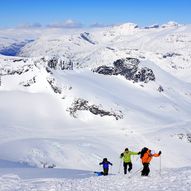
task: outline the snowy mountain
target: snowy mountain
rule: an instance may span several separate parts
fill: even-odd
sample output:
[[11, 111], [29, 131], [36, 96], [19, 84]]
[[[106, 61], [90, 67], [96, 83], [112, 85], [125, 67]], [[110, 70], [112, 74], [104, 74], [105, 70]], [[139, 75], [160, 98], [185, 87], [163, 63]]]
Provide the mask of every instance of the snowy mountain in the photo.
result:
[[[142, 147], [146, 146], [157, 152], [162, 149], [162, 167], [164, 171], [165, 182], [163, 184], [168, 186], [169, 177], [174, 182], [173, 177], [180, 172], [186, 175], [180, 181], [188, 177], [188, 183], [183, 189], [187, 189], [190, 184], [190, 170], [183, 169], [190, 166], [191, 155], [189, 151], [191, 146], [191, 76], [191, 26], [171, 22], [161, 26], [152, 26], [141, 28], [132, 23], [126, 23], [122, 25], [103, 28], [79, 29], [43, 29], [39, 30], [9, 29], [0, 29], [0, 141], [0, 165], [2, 170], [0, 184], [6, 187], [6, 179], [11, 179], [13, 184], [7, 184], [12, 190], [12, 185], [19, 184], [24, 184], [20, 178], [5, 174], [12, 173], [22, 177], [22, 172], [26, 174], [33, 168], [36, 174], [41, 173], [36, 168], [51, 167], [68, 169], [75, 174], [84, 173], [89, 183], [98, 184], [87, 174], [98, 169], [99, 162], [106, 156], [113, 164], [112, 174], [117, 174], [120, 163], [119, 155], [126, 147], [134, 151], [140, 151]], [[150, 163], [154, 175], [158, 173], [160, 160], [156, 158]], [[141, 167], [139, 156], [132, 157], [135, 171]], [[116, 176], [104, 177], [105, 182], [110, 181], [114, 182], [111, 190], [118, 190], [114, 185]], [[157, 186], [154, 190], [160, 190], [159, 182], [163, 180], [152, 179]], [[119, 175], [120, 184], [124, 184], [125, 178]], [[82, 186], [78, 180], [74, 180], [73, 184]], [[31, 187], [39, 182], [27, 182]], [[59, 184], [69, 185], [71, 180]], [[8, 170], [17, 167], [23, 170]], [[58, 178], [59, 169], [54, 169]], [[132, 185], [137, 185], [137, 176]], [[93, 190], [88, 185], [86, 190]], [[96, 181], [101, 182], [100, 177]], [[174, 170], [170, 168], [179, 168]]]

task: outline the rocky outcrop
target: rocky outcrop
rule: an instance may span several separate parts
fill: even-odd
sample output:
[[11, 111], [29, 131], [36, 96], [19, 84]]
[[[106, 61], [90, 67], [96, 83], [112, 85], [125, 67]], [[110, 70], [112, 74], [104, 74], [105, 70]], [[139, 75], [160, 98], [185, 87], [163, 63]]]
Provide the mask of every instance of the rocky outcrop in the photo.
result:
[[75, 118], [77, 118], [77, 112], [80, 111], [88, 111], [95, 115], [100, 115], [101, 117], [106, 116], [111, 116], [115, 118], [116, 120], [124, 118], [123, 117], [123, 115], [121, 111], [117, 111], [115, 112], [111, 111], [107, 111], [103, 109], [101, 105], [97, 106], [98, 105], [90, 105], [88, 101], [83, 99], [82, 99], [78, 98], [80, 99], [75, 100], [71, 107], [67, 110], [71, 113], [69, 114]]
[[174, 56], [181, 56], [181, 54], [173, 52], [168, 52], [164, 54], [163, 57], [164, 58], [169, 58], [170, 56], [170, 58]]
[[164, 90], [162, 86], [160, 85], [157, 90], [160, 92], [163, 92]]
[[33, 68], [33, 65], [24, 65], [21, 67], [16, 69], [9, 67], [7, 67], [1, 68], [0, 74], [1, 72], [1, 76], [9, 75], [13, 75], [18, 74], [19, 75], [23, 74], [27, 72]]
[[68, 70], [73, 70], [73, 62], [70, 60], [63, 60], [60, 58], [54, 57], [50, 59], [47, 61], [47, 66], [52, 69]]
[[19, 83], [25, 87], [28, 87], [36, 83], [36, 77], [33, 77], [33, 78], [25, 82], [24, 82]]
[[189, 143], [191, 143], [191, 133], [185, 133], [187, 134], [182, 133], [178, 133], [180, 134], [177, 134], [177, 136], [180, 140], [184, 140], [188, 142]]
[[55, 79], [53, 78], [47, 78], [47, 81], [50, 85], [52, 89], [55, 93], [61, 94], [62, 92], [62, 88], [58, 86]]
[[83, 33], [81, 33], [80, 36], [82, 39], [94, 45], [97, 44], [91, 39], [90, 34], [91, 33], [85, 32]]
[[140, 61], [138, 59], [134, 58], [127, 58], [125, 59], [120, 59], [116, 60], [113, 64], [113, 66], [100, 66], [92, 71], [94, 72], [106, 75], [120, 75], [124, 76], [127, 80], [131, 80], [134, 82], [144, 82], [146, 83], [150, 81], [154, 81], [155, 80], [155, 76], [152, 70], [146, 67], [140, 68], [139, 69], [139, 65]]
[[100, 66], [92, 71], [94, 72], [105, 75], [117, 75], [116, 72], [117, 72], [114, 67], [107, 66], [103, 65], [105, 66]]

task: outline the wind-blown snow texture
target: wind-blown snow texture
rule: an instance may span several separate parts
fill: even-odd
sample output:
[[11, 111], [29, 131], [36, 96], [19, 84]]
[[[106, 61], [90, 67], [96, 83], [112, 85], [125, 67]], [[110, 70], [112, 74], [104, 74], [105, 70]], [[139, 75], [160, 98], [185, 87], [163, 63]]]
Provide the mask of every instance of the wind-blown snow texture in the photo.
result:
[[[189, 190], [191, 182], [191, 174], [190, 167], [191, 155], [189, 151], [191, 146], [191, 55], [191, 25], [178, 25], [171, 22], [161, 26], [153, 26], [142, 29], [132, 23], [128, 23], [118, 26], [96, 29], [63, 30], [59, 29], [44, 29], [36, 30], [8, 29], [0, 30], [0, 157], [0, 190], [75, 190], [96, 190], [126, 190], [127, 185], [129, 190], [141, 190], [148, 188], [155, 190]], [[137, 151], [146, 146], [157, 152], [162, 149], [162, 173], [159, 177], [160, 158], [154, 158], [151, 165], [151, 178], [140, 177], [140, 173], [131, 178], [118, 174], [120, 161], [119, 156], [126, 146], [133, 151]], [[99, 177], [92, 177], [95, 170], [100, 170], [98, 164], [105, 156], [114, 164], [110, 172], [117, 176]], [[135, 155], [132, 159], [134, 167], [132, 173], [141, 168], [140, 158]], [[122, 165], [120, 169], [122, 174]]]
[[[72, 190], [81, 191], [93, 191], [108, 190], [114, 191], [118, 190], [125, 191], [137, 190], [135, 191], [150, 190], [158, 191], [161, 190], [173, 191], [175, 190], [186, 191], [190, 190], [191, 182], [191, 168], [183, 168], [181, 169], [165, 170], [160, 176], [158, 172], [154, 172], [151, 177], [142, 177], [136, 174], [136, 175], [126, 176], [118, 174], [119, 175], [115, 175], [96, 177], [95, 176], [89, 177], [88, 172], [80, 171], [67, 171], [69, 178], [64, 178], [64, 170], [60, 172], [57, 169], [55, 172], [51, 169], [53, 171], [42, 169], [46, 172], [42, 173], [40, 172], [39, 174], [42, 178], [35, 178], [32, 172], [33, 179], [23, 179], [18, 176], [13, 174], [9, 174], [1, 176], [0, 181], [0, 185], [1, 191], [13, 190], [16, 191], [28, 191], [35, 190], [42, 191], [46, 190], [57, 191], [74, 191]], [[70, 173], [74, 176], [72, 178]], [[32, 173], [29, 170], [28, 173]], [[49, 176], [49, 178], [44, 178]], [[86, 177], [83, 176], [86, 175]]]

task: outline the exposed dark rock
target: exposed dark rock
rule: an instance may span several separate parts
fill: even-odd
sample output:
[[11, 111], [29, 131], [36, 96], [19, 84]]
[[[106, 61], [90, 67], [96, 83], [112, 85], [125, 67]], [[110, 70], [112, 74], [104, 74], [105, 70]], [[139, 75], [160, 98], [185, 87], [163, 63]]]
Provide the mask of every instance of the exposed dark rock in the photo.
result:
[[172, 68], [177, 70], [177, 66], [175, 65], [171, 65]]
[[51, 74], [53, 74], [53, 72], [47, 67], [46, 66], [46, 71]]
[[182, 140], [184, 138], [184, 134], [183, 133], [179, 133], [178, 135], [177, 133], [178, 138]]
[[138, 59], [134, 58], [128, 58], [124, 59], [120, 59], [116, 60], [113, 64], [114, 66], [117, 70], [116, 75], [120, 74], [121, 75], [125, 76], [126, 79], [130, 80], [132, 79], [134, 74], [136, 73], [138, 69], [138, 65], [140, 62]]
[[48, 62], [48, 67], [53, 68], [51, 69], [56, 69], [56, 68], [58, 64], [58, 59], [55, 57], [51, 58]]
[[80, 36], [81, 38], [90, 43], [94, 45], [95, 45], [95, 42], [92, 41], [90, 37], [90, 34], [87, 32], [83, 32], [85, 33], [81, 33]]
[[162, 56], [164, 57], [162, 58], [166, 58], [176, 56], [181, 56], [181, 54], [172, 52], [168, 52]]
[[48, 164], [48, 162], [40, 161], [41, 164], [43, 168], [55, 168], [57, 166], [54, 164]]
[[137, 58], [127, 58], [125, 59], [119, 59], [117, 60], [113, 63], [114, 67], [110, 66], [100, 66], [92, 71], [94, 72], [106, 75], [119, 75], [119, 74], [123, 76], [127, 79], [129, 80], [133, 80], [135, 82], [144, 82], [146, 83], [150, 81], [154, 81], [155, 80], [155, 76], [152, 70], [146, 67], [142, 68], [139, 68], [138, 66], [140, 62]]
[[93, 70], [93, 72], [100, 73], [98, 74], [111, 75], [116, 75], [116, 71], [114, 67], [104, 66], [99, 66], [99, 67]]
[[46, 61], [45, 57], [40, 58], [41, 61], [46, 62]]
[[115, 49], [111, 47], [105, 47], [110, 50], [115, 51]]
[[138, 69], [136, 73], [134, 74], [133, 78], [134, 82], [140, 82], [138, 81], [143, 82], [144, 82], [146, 83], [150, 81], [154, 81], [155, 79], [155, 77], [152, 70], [146, 67], [143, 68], [139, 69]]
[[187, 142], [191, 143], [191, 133], [185, 133], [187, 134], [182, 133], [178, 133], [180, 134], [177, 134], [177, 137], [182, 140], [186, 140]]
[[23, 66], [22, 67], [17, 69], [7, 68], [3, 68], [1, 72], [2, 77], [3, 76], [8, 75], [13, 75], [18, 74], [19, 75], [23, 74], [27, 72], [34, 67], [31, 65], [25, 65]]
[[24, 59], [14, 59], [13, 62], [19, 62], [23, 61], [24, 63], [28, 60]]
[[119, 113], [116, 113], [112, 111], [106, 111], [102, 108], [101, 104], [100, 106], [94, 105], [89, 105], [87, 100], [81, 99], [77, 99], [77, 101], [76, 99], [72, 105], [73, 106], [69, 108], [70, 115], [71, 115], [76, 118], [77, 118], [77, 111], [85, 110], [90, 112], [95, 115], [100, 115], [101, 117], [106, 116], [111, 116], [115, 117], [116, 120], [124, 118], [123, 117], [122, 112], [120, 111], [117, 112]]
[[48, 168], [55, 168], [57, 166], [54, 164], [50, 164], [52, 165], [48, 165]]
[[187, 139], [190, 144], [191, 142], [191, 134], [187, 134]]
[[141, 59], [146, 59], [146, 57], [141, 55], [138, 57]]
[[26, 82], [21, 83], [24, 87], [28, 87], [35, 83], [36, 83], [36, 78], [34, 76], [33, 78], [29, 80]]
[[76, 117], [76, 112], [80, 110], [88, 110], [88, 101], [83, 99], [76, 99], [71, 108], [69, 108], [70, 114], [71, 115], [74, 117]]
[[49, 68], [53, 69], [57, 70], [55, 69], [66, 70], [73, 70], [73, 62], [71, 60], [65, 61], [67, 60], [61, 60], [60, 58], [55, 57], [51, 58], [50, 60], [48, 60], [47, 64]]
[[73, 63], [70, 59], [68, 62], [64, 61], [60, 61], [60, 64], [61, 70], [73, 70]]
[[54, 92], [57, 93], [61, 94], [62, 93], [62, 89], [56, 85], [55, 80], [54, 78], [50, 79], [47, 79], [47, 81], [50, 85]]
[[159, 93], [160, 92], [163, 92], [164, 90], [162, 86], [160, 85], [158, 88]]

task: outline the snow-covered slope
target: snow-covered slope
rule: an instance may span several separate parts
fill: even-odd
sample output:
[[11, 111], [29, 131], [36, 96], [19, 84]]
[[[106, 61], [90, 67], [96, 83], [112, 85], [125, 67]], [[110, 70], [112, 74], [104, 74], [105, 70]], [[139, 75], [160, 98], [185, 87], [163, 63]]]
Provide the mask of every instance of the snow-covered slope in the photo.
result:
[[[8, 170], [6, 171], [11, 172], [11, 174], [7, 174], [0, 177], [0, 183], [1, 191], [11, 191], [15, 190], [24, 191], [30, 191], [35, 190], [42, 191], [46, 190], [57, 191], [69, 190], [84, 191], [97, 191], [101, 190], [108, 191], [106, 190], [115, 191], [129, 191], [134, 190], [138, 191], [147, 190], [159, 191], [164, 189], [170, 191], [186, 191], [190, 190], [191, 182], [191, 171], [190, 166], [189, 168], [171, 169], [167, 169], [163, 171], [160, 176], [158, 171], [152, 173], [151, 177], [142, 177], [138, 174], [132, 174], [130, 177], [119, 174], [105, 177], [97, 177], [93, 176], [90, 172], [86, 171], [81, 171], [58, 169], [16, 169]], [[19, 174], [19, 176], [12, 174], [14, 171], [15, 174]], [[2, 174], [2, 170], [0, 173]]]
[[[43, 167], [54, 166], [58, 168], [77, 169], [95, 171], [98, 167], [98, 163], [106, 156], [113, 164], [113, 174], [118, 171], [120, 162], [119, 155], [126, 147], [134, 151], [138, 151], [145, 146], [157, 151], [162, 149], [162, 168], [176, 168], [190, 166], [191, 155], [189, 151], [191, 146], [191, 106], [191, 80], [190, 76], [191, 68], [191, 25], [179, 25], [172, 23], [158, 27], [138, 28], [136, 24], [128, 23], [123, 25], [97, 29], [80, 29], [76, 31], [52, 29], [42, 29], [43, 34], [36, 30], [32, 37], [30, 32], [25, 31], [19, 38], [13, 37], [20, 42], [26, 42], [17, 52], [17, 56], [6, 56], [5, 49], [15, 44], [11, 41], [15, 32], [0, 31], [3, 46], [0, 46], [1, 55], [0, 60], [0, 161], [8, 161], [34, 167]], [[142, 166], [137, 155], [136, 156], [132, 158], [135, 170]], [[151, 169], [159, 170], [159, 159], [157, 158], [152, 161]], [[171, 176], [168, 174], [173, 180], [174, 171]], [[185, 169], [179, 170], [184, 173]], [[156, 190], [160, 188], [156, 185]], [[171, 172], [166, 170], [167, 174]]]

